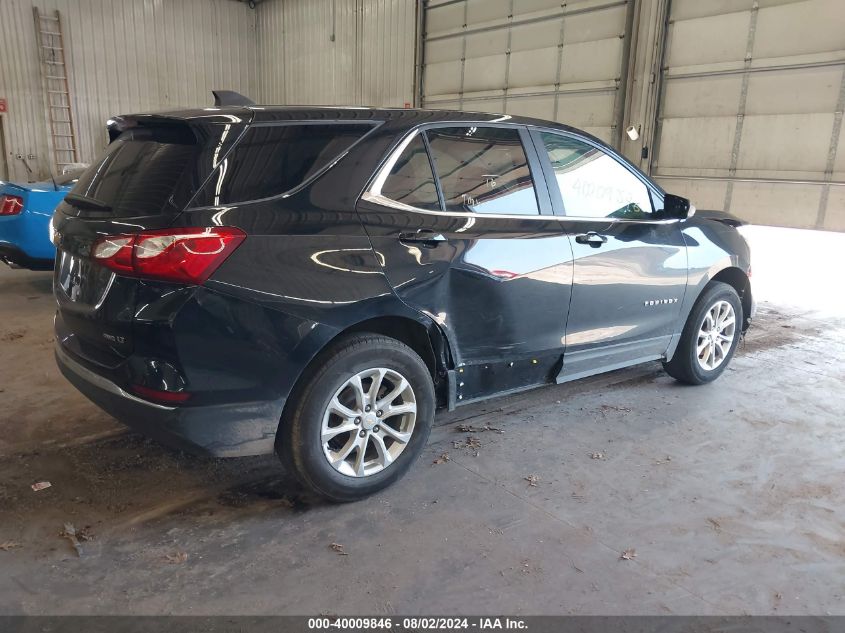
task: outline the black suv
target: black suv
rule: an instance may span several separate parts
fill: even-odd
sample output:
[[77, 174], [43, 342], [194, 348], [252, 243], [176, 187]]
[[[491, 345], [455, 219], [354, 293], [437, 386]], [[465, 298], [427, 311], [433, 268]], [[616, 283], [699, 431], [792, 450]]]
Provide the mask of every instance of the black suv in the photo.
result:
[[748, 248], [730, 215], [696, 212], [686, 199], [668, 194], [601, 141], [570, 127], [539, 120], [465, 112], [347, 108], [254, 107], [227, 107], [115, 118], [109, 128], [111, 143], [58, 208], [51, 227], [58, 254], [55, 275], [57, 359], [63, 374], [84, 394], [120, 421], [166, 443], [225, 457], [276, 452], [301, 482], [332, 500], [353, 500], [383, 488], [404, 474], [426, 444], [435, 411], [548, 383], [559, 383], [659, 358], [674, 378], [697, 385], [722, 374], [753, 314]]

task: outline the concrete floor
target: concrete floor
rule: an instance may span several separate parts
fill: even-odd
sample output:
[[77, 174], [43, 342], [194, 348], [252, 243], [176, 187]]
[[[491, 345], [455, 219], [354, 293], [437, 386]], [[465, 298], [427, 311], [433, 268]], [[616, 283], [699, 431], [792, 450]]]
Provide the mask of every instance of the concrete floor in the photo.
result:
[[[845, 614], [845, 323], [841, 281], [845, 236], [751, 228], [760, 314], [728, 373], [713, 385], [693, 388], [677, 385], [654, 364], [473, 406], [442, 416], [421, 461], [398, 486], [358, 504], [329, 506], [296, 490], [272, 457], [216, 461], [181, 455], [127, 432], [79, 395], [59, 376], [52, 359], [50, 275], [0, 269], [0, 614], [420, 614]], [[66, 521], [92, 534], [80, 558], [61, 532]], [[813, 275], [797, 275], [781, 262], [798, 242], [809, 250], [788, 261], [814, 263]], [[815, 261], [822, 239], [833, 249], [832, 262]], [[33, 493], [30, 483], [52, 481], [52, 488]], [[636, 550], [630, 561], [619, 558], [625, 550]], [[432, 463], [445, 452], [450, 461]], [[467, 448], [468, 436], [481, 443]]]

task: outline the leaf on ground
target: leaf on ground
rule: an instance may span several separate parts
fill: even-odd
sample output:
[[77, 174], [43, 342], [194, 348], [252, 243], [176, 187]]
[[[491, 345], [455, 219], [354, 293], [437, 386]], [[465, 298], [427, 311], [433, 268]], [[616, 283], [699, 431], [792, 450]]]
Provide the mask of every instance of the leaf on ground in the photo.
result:
[[631, 408], [613, 405], [602, 404], [599, 408], [603, 415], [610, 411], [615, 411], [623, 413], [627, 413], [632, 411]]
[[461, 441], [453, 441], [452, 444], [453, 448], [458, 449], [465, 449], [471, 452], [474, 451], [477, 458], [478, 454], [478, 451], [482, 446], [481, 442], [475, 437], [471, 436], [467, 436], [465, 440]]
[[31, 489], [36, 492], [46, 489], [51, 487], [51, 482], [47, 481], [41, 481], [32, 484]]
[[185, 563], [188, 559], [188, 554], [185, 552], [174, 552], [166, 555], [165, 558], [168, 563], [173, 564], [181, 564]]
[[0, 550], [4, 551], [8, 551], [22, 546], [20, 543], [15, 541], [6, 541], [1, 543], [0, 544]]
[[461, 424], [456, 427], [457, 432], [471, 433], [488, 432], [494, 432], [502, 435], [505, 431], [503, 429], [491, 426], [489, 423], [481, 427], [476, 427], [472, 425]]
[[523, 478], [529, 483], [527, 484], [531, 487], [537, 487], [538, 482], [540, 481], [540, 477], [536, 475], [532, 474], [531, 474]]
[[334, 542], [330, 544], [330, 548], [334, 551], [340, 555], [345, 556], [349, 554], [344, 550], [344, 545]]
[[87, 525], [80, 529], [76, 529], [76, 536], [81, 542], [90, 541], [94, 540], [94, 536], [91, 525]]
[[79, 557], [83, 557], [83, 551], [78, 533], [73, 524], [68, 522], [64, 524], [62, 532], [58, 535], [67, 539], [71, 542]]
[[447, 462], [450, 461], [450, 457], [448, 453], [443, 453], [431, 463], [434, 465], [442, 464]]
[[603, 452], [592, 452], [594, 453], [590, 453], [590, 458], [596, 460], [601, 460], [605, 459], [606, 454]]
[[655, 460], [654, 463], [656, 465], [661, 465], [669, 463], [673, 460], [672, 459], [669, 455], [664, 458]]
[[711, 518], [708, 517], [707, 520], [711, 525], [716, 532], [720, 532], [721, 530], [721, 526], [720, 522], [715, 519]]
[[636, 549], [630, 548], [623, 551], [620, 556], [620, 560], [632, 560], [637, 557]]

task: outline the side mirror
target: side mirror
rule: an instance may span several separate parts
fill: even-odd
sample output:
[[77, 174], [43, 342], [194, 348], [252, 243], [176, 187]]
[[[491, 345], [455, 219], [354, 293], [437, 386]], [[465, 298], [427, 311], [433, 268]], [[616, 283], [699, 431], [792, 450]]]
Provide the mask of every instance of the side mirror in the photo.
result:
[[690, 200], [686, 198], [672, 194], [667, 194], [664, 199], [664, 206], [663, 213], [667, 218], [680, 219], [686, 219], [692, 217], [695, 213], [695, 206], [691, 204]]

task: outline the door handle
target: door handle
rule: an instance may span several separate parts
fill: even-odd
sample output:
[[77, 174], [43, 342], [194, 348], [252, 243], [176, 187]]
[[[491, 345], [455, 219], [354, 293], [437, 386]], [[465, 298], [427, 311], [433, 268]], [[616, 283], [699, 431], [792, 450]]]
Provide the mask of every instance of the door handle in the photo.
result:
[[575, 236], [575, 241], [580, 244], [587, 244], [594, 248], [597, 248], [607, 242], [607, 237], [596, 232], [591, 231], [585, 234], [579, 234]]
[[430, 229], [420, 229], [414, 232], [406, 232], [400, 233], [399, 238], [400, 242], [407, 244], [419, 244], [431, 248], [435, 247], [439, 244], [448, 241], [446, 237]]

